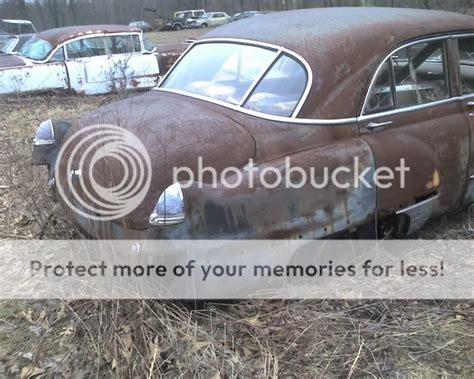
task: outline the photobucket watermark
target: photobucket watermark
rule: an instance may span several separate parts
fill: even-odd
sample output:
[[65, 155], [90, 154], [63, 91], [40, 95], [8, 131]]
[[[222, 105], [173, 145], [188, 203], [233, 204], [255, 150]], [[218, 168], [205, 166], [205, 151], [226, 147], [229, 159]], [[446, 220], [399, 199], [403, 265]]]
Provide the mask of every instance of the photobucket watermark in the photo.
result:
[[197, 168], [193, 170], [189, 167], [173, 167], [173, 182], [180, 182], [181, 188], [191, 188], [196, 182], [199, 188], [203, 188], [205, 184], [214, 188], [221, 187], [232, 189], [245, 186], [251, 189], [258, 187], [269, 189], [275, 189], [283, 186], [288, 189], [299, 189], [310, 186], [316, 189], [322, 189], [332, 186], [339, 189], [362, 188], [371, 188], [389, 189], [395, 186], [403, 190], [406, 185], [406, 175], [410, 170], [403, 157], [395, 168], [384, 166], [376, 168], [362, 165], [358, 157], [354, 157], [353, 164], [349, 166], [340, 166], [333, 168], [317, 166], [305, 167], [292, 164], [291, 157], [286, 157], [284, 163], [278, 166], [264, 165], [260, 166], [255, 164], [254, 160], [250, 159], [244, 168], [228, 167], [219, 171], [211, 166], [204, 166], [203, 157], [198, 157]]

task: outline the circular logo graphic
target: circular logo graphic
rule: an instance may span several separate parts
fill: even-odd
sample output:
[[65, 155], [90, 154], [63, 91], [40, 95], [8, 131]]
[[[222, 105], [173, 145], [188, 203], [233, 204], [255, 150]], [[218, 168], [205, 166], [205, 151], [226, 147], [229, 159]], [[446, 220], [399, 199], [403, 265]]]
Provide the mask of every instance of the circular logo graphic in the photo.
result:
[[57, 173], [66, 171], [64, 175], [57, 175], [57, 189], [62, 199], [71, 210], [83, 217], [98, 221], [108, 221], [122, 218], [129, 214], [139, 206], [144, 199], [150, 187], [152, 167], [149, 155], [141, 141], [133, 134], [127, 130], [117, 126], [105, 124], [98, 124], [79, 129], [66, 139], [57, 157], [55, 171]]

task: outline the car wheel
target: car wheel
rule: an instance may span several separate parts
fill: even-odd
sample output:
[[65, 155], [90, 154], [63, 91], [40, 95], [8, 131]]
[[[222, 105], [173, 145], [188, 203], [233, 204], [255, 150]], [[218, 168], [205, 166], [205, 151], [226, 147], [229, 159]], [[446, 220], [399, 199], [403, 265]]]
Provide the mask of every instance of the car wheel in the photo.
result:
[[209, 26], [205, 23], [204, 23], [202, 24], [201, 25], [202, 28], [206, 28]]
[[183, 26], [180, 24], [175, 24], [174, 26], [174, 30], [178, 31], [183, 29]]

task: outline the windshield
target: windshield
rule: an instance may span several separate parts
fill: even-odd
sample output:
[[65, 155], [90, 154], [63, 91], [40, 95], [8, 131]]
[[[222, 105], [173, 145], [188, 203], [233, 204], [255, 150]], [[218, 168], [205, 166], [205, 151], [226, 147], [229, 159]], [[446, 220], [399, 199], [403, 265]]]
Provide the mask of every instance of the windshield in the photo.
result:
[[18, 37], [14, 36], [0, 36], [0, 52], [7, 54], [11, 54], [14, 50], [18, 42]]
[[233, 43], [206, 43], [195, 45], [182, 59], [159, 87], [207, 97], [234, 105], [242, 106], [247, 109], [278, 116], [292, 116], [306, 88], [307, 82], [307, 71], [301, 63], [289, 55], [279, 53], [273, 49]]
[[25, 57], [34, 60], [43, 60], [47, 58], [53, 48], [49, 43], [43, 40], [39, 39], [32, 39], [25, 43], [25, 45], [21, 48], [20, 54]]

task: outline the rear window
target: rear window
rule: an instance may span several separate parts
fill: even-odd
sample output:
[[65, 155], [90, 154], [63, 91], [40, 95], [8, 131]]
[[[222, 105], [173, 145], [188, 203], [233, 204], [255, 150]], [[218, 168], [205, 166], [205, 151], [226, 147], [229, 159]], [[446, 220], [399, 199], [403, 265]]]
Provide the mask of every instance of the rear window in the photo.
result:
[[206, 43], [195, 45], [181, 60], [161, 85], [161, 88], [180, 91], [198, 95], [235, 105], [242, 106], [247, 109], [278, 116], [292, 116], [305, 91], [307, 85], [308, 77], [306, 70], [302, 64], [294, 58], [285, 54], [281, 55], [274, 49], [235, 43]]

